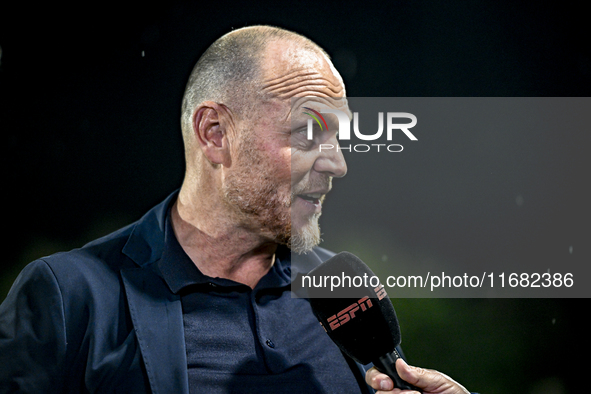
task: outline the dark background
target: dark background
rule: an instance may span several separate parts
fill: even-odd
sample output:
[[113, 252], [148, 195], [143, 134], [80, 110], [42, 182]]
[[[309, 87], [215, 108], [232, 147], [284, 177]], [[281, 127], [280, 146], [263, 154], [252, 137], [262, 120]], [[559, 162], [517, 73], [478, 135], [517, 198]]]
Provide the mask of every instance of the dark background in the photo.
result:
[[[5, 152], [2, 157], [5, 222], [4, 253], [0, 266], [0, 300], [24, 265], [37, 257], [79, 246], [134, 220], [180, 185], [184, 167], [179, 123], [182, 92], [191, 67], [210, 43], [233, 28], [262, 23], [280, 26], [308, 36], [328, 51], [346, 81], [348, 96], [498, 97], [589, 96], [591, 85], [591, 51], [586, 10], [563, 2], [373, 2], [205, 3], [170, 1], [131, 7], [120, 2], [72, 5], [24, 3], [0, 6], [0, 124]], [[348, 178], [336, 182], [333, 196], [327, 202], [322, 224], [326, 246], [335, 250], [347, 249], [379, 264], [400, 260], [424, 262], [455, 261], [465, 264], [502, 257], [516, 261], [556, 259], [588, 265], [589, 223], [589, 160], [584, 152], [589, 144], [589, 130], [566, 134], [556, 131], [533, 141], [516, 138], [506, 144], [491, 136], [458, 145], [459, 137], [452, 134], [436, 156], [409, 149], [386, 167], [369, 167], [350, 158]], [[403, 331], [403, 345], [411, 363], [444, 371], [474, 391], [485, 393], [566, 393], [581, 389], [589, 342], [584, 323], [589, 304], [587, 300], [533, 299], [394, 299]], [[588, 278], [575, 278], [577, 284]]]

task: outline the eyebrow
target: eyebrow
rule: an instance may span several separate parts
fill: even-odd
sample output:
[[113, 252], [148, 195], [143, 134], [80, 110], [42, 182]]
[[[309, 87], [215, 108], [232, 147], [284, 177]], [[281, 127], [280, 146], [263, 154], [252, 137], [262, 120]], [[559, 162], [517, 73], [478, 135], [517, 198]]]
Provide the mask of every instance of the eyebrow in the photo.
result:
[[[345, 112], [348, 116], [351, 121], [353, 117], [353, 113], [348, 105], [348, 101], [346, 96], [340, 97], [330, 97], [308, 96], [303, 97], [292, 97], [290, 112], [291, 114], [291, 109], [300, 107], [304, 109], [303, 105], [309, 105], [308, 102], [315, 102], [323, 104], [331, 104], [337, 100], [344, 103], [346, 110], [341, 111]], [[339, 109], [338, 107], [334, 109]]]

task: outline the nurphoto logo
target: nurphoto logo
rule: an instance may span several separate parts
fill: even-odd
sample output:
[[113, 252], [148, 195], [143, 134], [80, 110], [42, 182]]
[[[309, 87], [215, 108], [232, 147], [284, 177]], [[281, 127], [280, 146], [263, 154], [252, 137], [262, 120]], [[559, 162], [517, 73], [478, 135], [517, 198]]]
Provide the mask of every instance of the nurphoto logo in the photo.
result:
[[[322, 114], [334, 114], [338, 120], [338, 141], [351, 140], [351, 120], [348, 114], [341, 110], [329, 108], [325, 108], [318, 111], [308, 107], [303, 107], [305, 111], [303, 113], [311, 117], [307, 123], [307, 139], [312, 141], [314, 122], [316, 122], [322, 131], [328, 130], [328, 125]], [[395, 131], [400, 131], [412, 141], [418, 141], [416, 137], [409, 129], [413, 128], [417, 123], [417, 117], [411, 113], [403, 112], [387, 112], [385, 117], [386, 119], [386, 140], [391, 142]], [[350, 152], [367, 152], [371, 150], [394, 152], [401, 152], [404, 147], [400, 144], [371, 143], [373, 144], [358, 144], [345, 146], [341, 144], [319, 144], [319, 151], [335, 149], [338, 150], [347, 150]], [[384, 133], [384, 112], [378, 112], [378, 131], [372, 134], [365, 134], [360, 131], [359, 122], [359, 112], [354, 112], [352, 117], [353, 123], [353, 133], [359, 140], [366, 141], [375, 141], [381, 138]], [[406, 123], [400, 123], [399, 119], [406, 119], [411, 121]]]

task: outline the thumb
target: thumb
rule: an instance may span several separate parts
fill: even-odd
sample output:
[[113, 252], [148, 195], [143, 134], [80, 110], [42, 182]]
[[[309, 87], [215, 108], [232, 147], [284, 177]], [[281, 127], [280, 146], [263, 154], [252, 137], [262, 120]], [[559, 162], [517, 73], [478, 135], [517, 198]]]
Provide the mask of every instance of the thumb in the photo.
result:
[[426, 393], [452, 394], [459, 393], [468, 393], [468, 391], [462, 386], [446, 375], [436, 371], [408, 365], [403, 359], [398, 359], [396, 362], [396, 369], [400, 377], [407, 382], [421, 389]]

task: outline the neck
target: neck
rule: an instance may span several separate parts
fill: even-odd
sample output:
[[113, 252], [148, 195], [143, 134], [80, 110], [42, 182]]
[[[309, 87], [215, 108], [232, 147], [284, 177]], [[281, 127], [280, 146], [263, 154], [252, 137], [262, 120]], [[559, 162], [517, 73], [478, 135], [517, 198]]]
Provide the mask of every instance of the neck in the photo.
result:
[[225, 204], [217, 202], [212, 202], [206, 198], [217, 194], [213, 191], [199, 195], [195, 190], [188, 190], [184, 185], [171, 211], [172, 226], [176, 237], [181, 246], [193, 262], [202, 273], [213, 278], [218, 277], [232, 280], [254, 288], [259, 281], [271, 268], [274, 263], [275, 253], [278, 245], [250, 229], [239, 225], [227, 211]]

